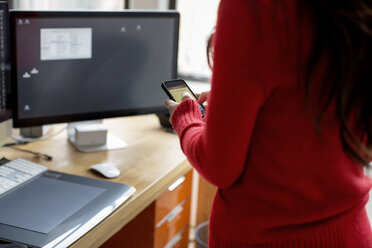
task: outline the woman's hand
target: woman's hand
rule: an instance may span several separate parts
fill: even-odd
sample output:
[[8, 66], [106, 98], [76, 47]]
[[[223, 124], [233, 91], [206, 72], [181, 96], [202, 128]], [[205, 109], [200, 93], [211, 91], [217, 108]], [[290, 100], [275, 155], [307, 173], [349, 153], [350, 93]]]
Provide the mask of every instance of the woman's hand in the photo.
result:
[[[168, 108], [170, 115], [169, 121], [171, 122], [173, 113], [179, 104], [179, 103], [176, 102], [172, 100], [168, 99], [167, 99], [165, 103], [165, 106]], [[183, 101], [189, 99], [193, 99], [191, 95], [187, 92], [185, 92], [182, 94], [182, 98], [181, 101]]]
[[206, 91], [199, 94], [196, 94], [198, 103], [203, 105], [205, 103], [207, 104], [208, 97], [209, 95], [209, 91]]

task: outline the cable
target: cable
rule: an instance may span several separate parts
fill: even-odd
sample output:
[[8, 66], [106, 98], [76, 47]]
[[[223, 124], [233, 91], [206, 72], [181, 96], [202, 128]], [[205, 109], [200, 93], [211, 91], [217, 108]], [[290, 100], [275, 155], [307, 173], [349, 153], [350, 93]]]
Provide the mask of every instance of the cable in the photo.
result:
[[16, 144], [8, 143], [10, 144], [5, 144], [4, 147], [8, 147], [15, 150], [28, 153], [32, 154], [36, 157], [34, 158], [42, 158], [49, 161], [53, 159], [51, 155], [50, 157], [49, 155], [38, 152], [36, 152], [29, 150], [20, 148], [13, 146]]
[[15, 142], [7, 143], [2, 146], [4, 147], [8, 147], [15, 150], [23, 152], [32, 154], [37, 158], [41, 158], [49, 161], [53, 159], [53, 157], [44, 153], [36, 152], [29, 150], [17, 147], [14, 146], [19, 145], [25, 145], [32, 142], [43, 141], [51, 138], [59, 134], [67, 128], [67, 125], [56, 132], [47, 136], [46, 136], [39, 138], [26, 138], [19, 136], [15, 136], [11, 137], [15, 140]]
[[29, 143], [30, 142], [22, 141], [15, 141], [17, 142], [6, 143], [2, 146], [6, 147], [16, 145], [25, 145]]

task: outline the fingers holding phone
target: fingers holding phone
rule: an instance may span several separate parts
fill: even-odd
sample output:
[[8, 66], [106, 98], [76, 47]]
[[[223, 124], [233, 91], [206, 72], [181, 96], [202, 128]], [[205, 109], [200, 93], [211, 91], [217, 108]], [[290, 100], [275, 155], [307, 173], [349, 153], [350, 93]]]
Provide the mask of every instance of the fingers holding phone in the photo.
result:
[[207, 103], [208, 98], [209, 94], [209, 91], [206, 91], [199, 94], [196, 94], [198, 103], [204, 105], [204, 107]]
[[172, 123], [171, 121], [173, 113], [179, 104], [179, 103], [176, 102], [170, 99], [168, 99], [165, 101], [165, 105], [168, 109], [170, 114], [169, 121]]
[[181, 101], [183, 101], [189, 99], [195, 99], [190, 95], [191, 94], [187, 92], [183, 92], [182, 95]]
[[[170, 118], [169, 119], [171, 123], [171, 120], [173, 113], [179, 104], [179, 103], [173, 100], [169, 99], [167, 99], [165, 103], [165, 104], [168, 109], [170, 114]], [[189, 99], [195, 99], [187, 92], [183, 92], [182, 94], [181, 101], [183, 101]]]
[[[179, 105], [175, 102], [179, 103], [184, 100], [187, 99], [192, 99], [197, 100], [196, 96], [191, 90], [184, 80], [180, 79], [176, 79], [178, 80], [172, 80], [163, 82], [161, 86], [171, 100], [173, 100], [173, 103], [167, 101], [166, 104], [169, 110], [171, 115], [172, 115], [175, 108], [172, 107], [176, 107]], [[203, 116], [204, 116], [205, 110], [204, 106], [200, 104], [200, 108], [202, 115]]]

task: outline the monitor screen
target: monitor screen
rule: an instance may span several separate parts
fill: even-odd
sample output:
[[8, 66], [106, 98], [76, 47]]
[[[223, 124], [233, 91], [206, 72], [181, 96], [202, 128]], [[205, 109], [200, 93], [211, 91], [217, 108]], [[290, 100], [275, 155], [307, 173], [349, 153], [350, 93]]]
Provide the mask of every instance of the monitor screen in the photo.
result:
[[163, 105], [165, 96], [160, 87], [161, 81], [177, 77], [177, 66], [179, 15], [177, 12], [135, 12], [131, 11], [113, 12], [45, 12], [12, 11], [10, 15], [11, 21], [12, 65], [12, 87], [14, 103], [13, 120], [15, 127], [35, 126], [52, 123], [78, 121], [139, 114], [155, 113], [164, 111]]

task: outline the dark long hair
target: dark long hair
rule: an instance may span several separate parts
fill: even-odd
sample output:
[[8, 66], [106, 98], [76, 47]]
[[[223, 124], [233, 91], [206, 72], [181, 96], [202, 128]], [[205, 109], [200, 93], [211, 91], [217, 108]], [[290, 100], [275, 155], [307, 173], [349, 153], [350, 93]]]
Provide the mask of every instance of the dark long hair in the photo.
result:
[[334, 103], [336, 108], [336, 115], [340, 123], [340, 135], [344, 151], [354, 160], [367, 167], [371, 158], [372, 138], [372, 43], [372, 2], [368, 0], [311, 0], [306, 2], [303, 7], [310, 13], [314, 29], [314, 41], [311, 54], [308, 60], [305, 82], [306, 96], [310, 94], [314, 73], [323, 55], [326, 54], [328, 60], [325, 75], [323, 79], [325, 87], [318, 93], [321, 99], [316, 118], [316, 125], [320, 128], [320, 123], [327, 109]]
[[[305, 85], [305, 92], [308, 104], [313, 83], [313, 77], [322, 58], [326, 53], [327, 59], [327, 67], [323, 80], [325, 85], [318, 94], [321, 100], [313, 109], [318, 109], [314, 117], [316, 128], [320, 130], [320, 124], [326, 112], [332, 104], [335, 104], [336, 114], [340, 124], [340, 136], [345, 153], [352, 159], [367, 168], [371, 159], [372, 141], [372, 1], [368, 0], [312, 0], [300, 2], [300, 12], [306, 11], [310, 14], [314, 30], [314, 42], [306, 67], [305, 77], [303, 81]], [[211, 67], [213, 53], [212, 48], [213, 33], [208, 40], [207, 53], [208, 62]]]

